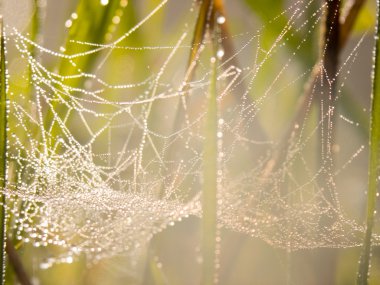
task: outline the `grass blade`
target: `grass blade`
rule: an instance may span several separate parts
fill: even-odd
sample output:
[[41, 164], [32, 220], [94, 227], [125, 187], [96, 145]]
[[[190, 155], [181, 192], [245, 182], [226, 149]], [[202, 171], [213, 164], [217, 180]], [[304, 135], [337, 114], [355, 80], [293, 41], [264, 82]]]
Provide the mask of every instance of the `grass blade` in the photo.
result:
[[353, 0], [355, 1], [348, 2], [347, 7], [344, 9], [341, 21], [342, 22], [341, 26], [340, 41], [340, 46], [344, 46], [349, 37], [349, 35], [351, 32], [354, 26], [356, 20], [362, 8], [366, 1], [367, 0]]
[[215, 274], [215, 261], [217, 218], [217, 135], [217, 92], [216, 88], [217, 76], [217, 64], [216, 59], [214, 56], [211, 60], [211, 75], [209, 91], [208, 108], [205, 131], [204, 162], [204, 183], [202, 197], [202, 210], [203, 214], [202, 223], [202, 242], [203, 264], [202, 280], [201, 285], [214, 284]]
[[378, 186], [378, 180], [380, 163], [379, 159], [380, 143], [380, 44], [379, 40], [380, 30], [380, 22], [379, 18], [380, 8], [380, 0], [377, 0], [377, 20], [375, 38], [375, 44], [372, 89], [372, 100], [370, 124], [370, 147], [369, 170], [369, 177], [367, 203], [367, 207], [366, 230], [364, 240], [362, 253], [359, 262], [359, 268], [357, 278], [357, 285], [364, 285], [368, 284], [369, 272], [371, 253], [372, 232], [373, 230], [375, 220], [376, 198]]
[[5, 256], [6, 224], [5, 195], [4, 191], [5, 191], [7, 175], [6, 173], [7, 169], [7, 120], [7, 90], [5, 56], [4, 38], [3, 21], [1, 17], [0, 20], [0, 88], [0, 186], [1, 190], [0, 215], [0, 267], [1, 271], [0, 278], [0, 284], [4, 284], [5, 280], [5, 265], [6, 261]]
[[10, 238], [7, 238], [6, 243], [6, 252], [8, 257], [9, 263], [12, 267], [18, 280], [21, 285], [32, 285], [32, 284], [28, 275], [18, 255]]
[[[89, 43], [104, 44], [110, 41], [112, 33], [108, 32], [109, 27], [114, 24], [112, 21], [115, 15], [120, 18], [116, 13], [117, 9], [121, 13], [126, 5], [125, 3], [121, 6], [120, 1], [110, 1], [107, 5], [103, 5], [98, 1], [81, 0], [78, 4], [76, 12], [74, 17], [66, 22], [66, 26], [69, 26], [69, 34], [66, 41], [65, 48], [65, 53], [69, 55], [82, 52], [87, 52], [95, 48], [90, 45], [78, 45], [77, 41]], [[78, 73], [78, 70], [85, 72], [90, 72], [97, 58], [99, 53], [76, 58], [73, 65], [70, 61], [64, 60], [60, 61], [59, 72], [62, 75], [73, 75]], [[82, 86], [82, 78], [77, 79], [71, 79], [67, 82], [74, 87]]]
[[[69, 28], [69, 32], [64, 49], [66, 55], [70, 55], [89, 52], [95, 48], [85, 43], [105, 44], [110, 42], [117, 25], [120, 21], [128, 2], [124, 0], [122, 1], [113, 0], [104, 5], [99, 1], [85, 0], [81, 0], [78, 4], [76, 12], [72, 14], [70, 19], [66, 21], [65, 25]], [[71, 60], [63, 59], [59, 62], [59, 74], [63, 76], [72, 76], [83, 72], [88, 73], [92, 70], [100, 53], [97, 52], [90, 55], [77, 57]], [[45, 125], [46, 129], [50, 129], [51, 137], [51, 145], [55, 145], [56, 141], [56, 137], [60, 134], [60, 128], [57, 122], [54, 122], [54, 112], [60, 117], [67, 111], [63, 105], [52, 103], [52, 109], [47, 112], [45, 116]], [[69, 78], [69, 77], [62, 81], [65, 84], [75, 88], [82, 88], [84, 81], [84, 77]], [[77, 44], [81, 42], [85, 44]], [[111, 31], [108, 30], [112, 27]]]
[[288, 31], [289, 38], [287, 42], [290, 51], [297, 50], [298, 57], [302, 58], [302, 62], [309, 66], [313, 64], [314, 56], [309, 56], [314, 54], [313, 48], [312, 41], [309, 41], [303, 44], [303, 49], [298, 49], [298, 44], [302, 41], [302, 37], [306, 35], [298, 31], [293, 27], [288, 25], [289, 19], [286, 13], [282, 13], [286, 1], [281, 0], [275, 1], [269, 5], [268, 5], [266, 0], [245, 0], [246, 5], [258, 16], [263, 23], [271, 23], [265, 29], [263, 33], [264, 44], [270, 44], [283, 32], [285, 27]]
[[195, 27], [192, 43], [192, 49], [190, 53], [188, 64], [188, 69], [191, 75], [188, 76], [189, 80], [191, 80], [194, 68], [191, 66], [196, 63], [196, 61], [199, 55], [200, 49], [205, 37], [205, 35], [209, 27], [210, 23], [209, 19], [210, 19], [212, 12], [212, 1], [208, 0], [202, 0], [201, 5]]

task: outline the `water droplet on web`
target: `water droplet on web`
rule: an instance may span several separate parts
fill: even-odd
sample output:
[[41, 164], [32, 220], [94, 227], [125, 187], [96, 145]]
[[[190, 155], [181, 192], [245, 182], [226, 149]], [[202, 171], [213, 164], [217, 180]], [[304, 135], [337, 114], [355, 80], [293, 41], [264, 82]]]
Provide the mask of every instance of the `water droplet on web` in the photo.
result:
[[65, 26], [66, 28], [70, 28], [72, 25], [72, 20], [70, 19], [65, 22]]
[[224, 24], [226, 20], [224, 16], [218, 16], [217, 19], [217, 23], [220, 24]]
[[223, 49], [219, 49], [217, 52], [217, 55], [218, 59], [222, 59], [224, 55], [224, 50]]
[[53, 265], [51, 263], [43, 262], [44, 263], [40, 263], [40, 269], [44, 270], [48, 269]]
[[74, 260], [72, 256], [69, 256], [65, 258], [64, 261], [64, 262], [69, 264], [73, 263], [73, 259]]
[[116, 25], [120, 23], [120, 17], [116, 15], [112, 18], [112, 23]]

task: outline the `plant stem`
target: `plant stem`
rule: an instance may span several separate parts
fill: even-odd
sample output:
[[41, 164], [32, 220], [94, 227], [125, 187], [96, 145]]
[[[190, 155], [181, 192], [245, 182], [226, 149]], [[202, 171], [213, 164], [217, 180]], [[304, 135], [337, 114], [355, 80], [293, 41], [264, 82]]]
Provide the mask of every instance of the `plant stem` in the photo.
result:
[[[320, 65], [317, 78], [319, 79], [315, 84], [315, 92], [313, 98], [314, 102], [318, 109], [319, 120], [317, 156], [318, 156], [317, 166], [321, 171], [317, 178], [317, 182], [323, 197], [320, 201], [321, 205], [329, 210], [320, 218], [318, 230], [323, 232], [331, 228], [336, 221], [337, 217], [335, 211], [331, 208], [336, 208], [338, 203], [335, 191], [334, 173], [335, 163], [335, 157], [332, 149], [335, 142], [335, 138], [336, 134], [335, 129], [336, 115], [337, 79], [340, 49], [340, 0], [325, 0], [326, 8], [322, 29], [322, 33], [320, 51]], [[327, 285], [331, 285], [335, 284], [335, 278], [338, 252], [333, 249], [321, 249], [314, 256], [316, 272], [316, 277], [323, 276], [323, 283]]]
[[325, 0], [326, 7], [320, 55], [322, 65], [319, 70], [320, 81], [317, 85], [316, 93], [317, 97], [315, 101], [319, 108], [319, 121], [321, 125], [319, 129], [319, 139], [318, 150], [319, 158], [318, 167], [323, 170], [318, 180], [319, 186], [323, 188], [326, 200], [330, 204], [335, 205], [335, 198], [333, 194], [334, 183], [332, 174], [334, 171], [334, 159], [332, 151], [332, 147], [334, 143], [334, 130], [331, 126], [335, 125], [335, 116], [336, 97], [337, 75], [340, 47], [340, 25], [339, 21], [340, 7], [340, 0]]
[[5, 195], [7, 178], [7, 113], [8, 106], [7, 105], [7, 86], [6, 69], [4, 33], [3, 22], [2, 18], [0, 18], [0, 87], [0, 187], [1, 191], [0, 206], [0, 268], [1, 271], [0, 276], [0, 284], [3, 285], [5, 281], [5, 274], [6, 256], [5, 251], [6, 229], [6, 199]]
[[205, 285], [214, 284], [215, 282], [216, 237], [217, 227], [217, 157], [218, 153], [217, 148], [217, 82], [217, 58], [213, 57], [211, 60], [211, 75], [209, 92], [207, 118], [205, 132], [205, 141], [203, 162], [204, 172], [204, 183], [202, 197], [202, 242], [203, 264], [202, 280], [201, 284]]
[[380, 0], [377, 0], [377, 20], [375, 36], [374, 61], [373, 67], [372, 90], [372, 103], [371, 107], [370, 130], [369, 179], [368, 185], [367, 208], [366, 229], [362, 252], [359, 262], [359, 268], [357, 278], [357, 285], [364, 285], [368, 284], [369, 272], [371, 253], [372, 233], [375, 219], [376, 199], [377, 192], [380, 161], [379, 153], [380, 149], [380, 45], [379, 41], [380, 31], [380, 22], [379, 18], [380, 14]]
[[366, 0], [351, 0], [346, 6], [342, 12], [341, 22], [340, 41], [340, 46], [344, 46], [350, 34], [355, 23], [355, 21], [359, 14]]
[[32, 284], [27, 273], [26, 272], [22, 263], [18, 255], [10, 238], [6, 238], [6, 252], [8, 255], [9, 262], [10, 264], [13, 268], [16, 276], [21, 285], [30, 285]]
[[[83, 53], [87, 52], [94, 48], [87, 44], [79, 45], [75, 41], [91, 43], [102, 44], [107, 43], [106, 35], [111, 33], [106, 32], [112, 22], [112, 19], [117, 9], [126, 9], [120, 6], [120, 1], [112, 1], [107, 5], [103, 7], [98, 1], [84, 0], [79, 0], [76, 11], [77, 19], [73, 20], [66, 41], [65, 48], [65, 54], [70, 55], [82, 52]], [[71, 60], [61, 59], [58, 66], [58, 73], [63, 76], [71, 76], [83, 72], [89, 73], [93, 68], [96, 61], [99, 57], [100, 51], [93, 54], [84, 56]], [[61, 101], [53, 102], [51, 109], [46, 111], [44, 118], [45, 129], [50, 131], [50, 146], [56, 145], [57, 137], [62, 134], [61, 128], [54, 118], [54, 116], [63, 117], [68, 110]], [[66, 78], [63, 82], [64, 84], [74, 88], [83, 88], [84, 80], [83, 76], [75, 78]], [[70, 122], [71, 116], [65, 122], [67, 126]], [[56, 86], [57, 90], [62, 87]]]

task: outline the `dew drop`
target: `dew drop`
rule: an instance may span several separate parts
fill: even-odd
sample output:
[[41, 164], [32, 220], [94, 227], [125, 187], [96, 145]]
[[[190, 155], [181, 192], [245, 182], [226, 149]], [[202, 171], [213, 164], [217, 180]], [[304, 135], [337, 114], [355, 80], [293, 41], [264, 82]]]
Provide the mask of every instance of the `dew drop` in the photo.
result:
[[69, 256], [65, 258], [65, 262], [69, 264], [73, 263], [73, 257], [71, 256]]
[[225, 54], [223, 49], [219, 49], [217, 52], [217, 56], [219, 60], [220, 59], [223, 58], [224, 54]]
[[116, 25], [120, 23], [120, 17], [118, 16], [114, 16], [112, 19], [112, 23]]
[[217, 23], [220, 24], [224, 24], [226, 20], [224, 16], [219, 16], [217, 19]]
[[65, 22], [65, 26], [66, 28], [70, 28], [72, 25], [72, 20], [70, 19]]
[[40, 265], [40, 269], [44, 270], [50, 268], [51, 266], [51, 264], [49, 263], [41, 263]]

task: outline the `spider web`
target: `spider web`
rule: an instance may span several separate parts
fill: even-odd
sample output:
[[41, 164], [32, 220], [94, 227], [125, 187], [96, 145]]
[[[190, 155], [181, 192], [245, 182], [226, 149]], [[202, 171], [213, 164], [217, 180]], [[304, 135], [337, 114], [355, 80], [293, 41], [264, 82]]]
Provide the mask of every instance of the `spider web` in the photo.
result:
[[[207, 96], [210, 79], [209, 61], [211, 56], [205, 47], [199, 58], [196, 78], [189, 82], [185, 79], [183, 58], [190, 50], [191, 32], [185, 31], [172, 46], [129, 47], [124, 45], [125, 39], [143, 25], [149, 25], [149, 18], [168, 3], [164, 1], [148, 17], [111, 44], [103, 45], [75, 41], [78, 46], [92, 46], [90, 51], [71, 55], [47, 49], [33, 42], [11, 27], [7, 27], [7, 47], [15, 48], [17, 55], [26, 61], [32, 77], [24, 76], [25, 84], [33, 87], [33, 96], [12, 92], [9, 98], [9, 176], [6, 194], [9, 217], [9, 231], [19, 240], [37, 247], [54, 245], [61, 249], [61, 253], [47, 261], [42, 267], [47, 267], [57, 262], [72, 262], [79, 254], [85, 254], [91, 260], [127, 253], [132, 254], [142, 248], [157, 233], [178, 221], [191, 215], [202, 217], [200, 200], [203, 180], [203, 146], [205, 142], [205, 120], [207, 116]], [[286, 123], [279, 128], [269, 126], [284, 120], [284, 115], [273, 112], [276, 102], [289, 93], [296, 93], [287, 100], [294, 102], [312, 70], [300, 70], [297, 66], [297, 56], [311, 37], [322, 16], [322, 6], [310, 17], [306, 17], [305, 10], [312, 2], [298, 1], [282, 13], [290, 15], [288, 24], [268, 47], [263, 44], [264, 27], [255, 32], [235, 36], [243, 43], [229, 59], [220, 50], [218, 72], [218, 155], [218, 222], [220, 226], [262, 239], [276, 247], [292, 250], [322, 247], [348, 247], [360, 245], [364, 230], [364, 226], [346, 214], [340, 202], [339, 185], [332, 183], [322, 186], [318, 180], [326, 169], [315, 167], [315, 161], [322, 155], [326, 159], [344, 152], [315, 155], [315, 146], [324, 121], [339, 109], [329, 109], [321, 120], [314, 119], [312, 99], [319, 96], [322, 79], [314, 81], [313, 94], [307, 103], [305, 120], [294, 126], [294, 132], [283, 151], [283, 158], [277, 167], [272, 168]], [[110, 77], [101, 69], [106, 68], [113, 54], [120, 51], [124, 53], [137, 52], [158, 53], [164, 58], [157, 70], [151, 69], [143, 81], [135, 83], [126, 82], [125, 78], [113, 78], [113, 83], [108, 82]], [[32, 44], [40, 54], [64, 61], [75, 68], [75, 59], [101, 55], [96, 72], [90, 74], [77, 70], [77, 74], [63, 75], [45, 66], [29, 52]], [[337, 103], [343, 96], [341, 92], [357, 57], [361, 40], [343, 61], [335, 80], [339, 77]], [[364, 153], [365, 146], [359, 143], [345, 153], [344, 161], [329, 177], [333, 180], [355, 164], [356, 158]], [[287, 44], [292, 38], [291, 29], [306, 35], [299, 43], [296, 52], [289, 55]], [[349, 129], [357, 128], [356, 123], [343, 114], [338, 114], [339, 122], [331, 124], [325, 133], [332, 134], [340, 121]], [[234, 61], [253, 50], [254, 54], [240, 66], [235, 66]], [[268, 73], [272, 65], [277, 66], [280, 58], [282, 67]], [[324, 67], [319, 65], [319, 79], [324, 77]], [[79, 79], [83, 84], [79, 87], [70, 83]], [[374, 243], [379, 245], [380, 235], [374, 235]], [[206, 38], [205, 46], [210, 44]], [[12, 73], [9, 79], [12, 85]]]

